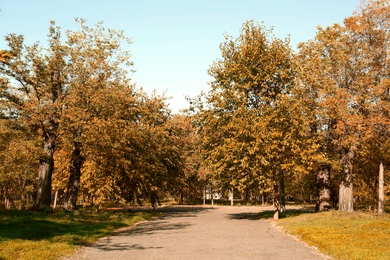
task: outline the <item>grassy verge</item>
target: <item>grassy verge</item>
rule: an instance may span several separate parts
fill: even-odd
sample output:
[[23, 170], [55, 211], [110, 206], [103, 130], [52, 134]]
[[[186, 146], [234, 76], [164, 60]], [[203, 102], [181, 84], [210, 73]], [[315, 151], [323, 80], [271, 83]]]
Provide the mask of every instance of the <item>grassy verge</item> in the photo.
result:
[[80, 246], [87, 245], [101, 237], [108, 235], [116, 229], [126, 227], [157, 215], [157, 213], [139, 213], [103, 211], [99, 213], [95, 213], [84, 211], [77, 211], [74, 213], [66, 213], [63, 211], [47, 214], [34, 212], [18, 211], [0, 211], [0, 260], [7, 259], [57, 259], [62, 256], [66, 256], [70, 255]]
[[390, 216], [387, 214], [379, 216], [377, 214], [360, 212], [346, 213], [335, 211], [312, 214], [303, 214], [298, 216], [285, 218], [278, 221], [278, 224], [290, 233], [298, 237], [303, 241], [312, 246], [315, 246], [322, 252], [338, 259], [346, 259], [350, 260], [359, 259], [389, 259], [390, 255]]

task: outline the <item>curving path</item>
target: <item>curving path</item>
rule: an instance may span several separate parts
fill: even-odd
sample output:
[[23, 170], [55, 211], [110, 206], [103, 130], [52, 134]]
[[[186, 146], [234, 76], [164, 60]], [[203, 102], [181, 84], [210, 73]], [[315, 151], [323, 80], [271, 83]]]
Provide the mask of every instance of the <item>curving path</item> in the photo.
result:
[[100, 240], [92, 246], [81, 248], [71, 259], [208, 259], [306, 259], [315, 260], [320, 259], [330, 259], [313, 249], [307, 246], [290, 235], [284, 233], [275, 227], [270, 220], [259, 219], [259, 211], [265, 208], [255, 207], [171, 207], [158, 209], [166, 213], [162, 217], [144, 222], [117, 234]]

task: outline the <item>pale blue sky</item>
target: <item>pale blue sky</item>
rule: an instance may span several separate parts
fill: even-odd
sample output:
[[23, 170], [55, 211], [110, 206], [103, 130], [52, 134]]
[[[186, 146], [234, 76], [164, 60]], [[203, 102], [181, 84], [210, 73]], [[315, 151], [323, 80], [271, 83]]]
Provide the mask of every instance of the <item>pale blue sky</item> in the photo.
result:
[[132, 38], [133, 43], [130, 47], [136, 72], [132, 77], [133, 81], [150, 93], [155, 89], [160, 95], [166, 91], [166, 96], [173, 97], [169, 102], [174, 113], [187, 106], [186, 95], [193, 97], [210, 88], [206, 82], [210, 81], [207, 71], [212, 62], [220, 57], [219, 44], [223, 42], [223, 34], [238, 36], [241, 25], [246, 21], [252, 19], [257, 22], [264, 22], [266, 27], [273, 27], [275, 35], [280, 38], [290, 35], [292, 47], [299, 43], [314, 38], [317, 26], [326, 26], [336, 23], [340, 23], [358, 7], [360, 0], [242, 0], [238, 1], [206, 0], [187, 1], [183, 0], [104, 0], [0, 0], [0, 49], [6, 48], [3, 36], [9, 33], [24, 34], [28, 43], [39, 41], [45, 43], [50, 20], [54, 20], [65, 30], [76, 30], [74, 18], [82, 18], [87, 20], [88, 25], [93, 25], [100, 21], [104, 22], [104, 27], [123, 30], [127, 37]]

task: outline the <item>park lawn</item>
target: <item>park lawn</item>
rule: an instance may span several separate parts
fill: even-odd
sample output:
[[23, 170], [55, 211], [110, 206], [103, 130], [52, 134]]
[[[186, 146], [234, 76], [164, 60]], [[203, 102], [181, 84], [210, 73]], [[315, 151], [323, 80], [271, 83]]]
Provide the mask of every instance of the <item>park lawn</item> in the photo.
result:
[[377, 260], [390, 258], [390, 218], [389, 214], [380, 215], [372, 213], [357, 212], [347, 213], [335, 211], [330, 211], [321, 213], [303, 214], [278, 220], [278, 225], [282, 226], [287, 232], [294, 235], [311, 246], [315, 246], [323, 253], [338, 259], [346, 259], [350, 260], [359, 259], [373, 259]]
[[0, 260], [11, 259], [43, 259], [48, 260], [71, 255], [78, 247], [87, 245], [95, 241], [99, 238], [110, 234], [115, 230], [133, 225], [138, 222], [146, 220], [158, 214], [141, 212], [135, 213], [118, 211], [114, 212], [110, 211], [103, 211], [96, 213], [81, 211], [77, 211], [74, 213], [67, 213], [63, 211], [48, 214], [35, 212], [23, 211], [0, 211]]

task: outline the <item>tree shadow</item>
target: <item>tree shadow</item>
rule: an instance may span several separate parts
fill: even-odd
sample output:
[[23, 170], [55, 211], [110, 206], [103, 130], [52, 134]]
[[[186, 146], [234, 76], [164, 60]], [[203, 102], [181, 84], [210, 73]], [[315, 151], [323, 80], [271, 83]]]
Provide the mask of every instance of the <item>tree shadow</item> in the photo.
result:
[[[315, 208], [311, 207], [301, 207], [303, 208], [295, 209], [287, 209], [285, 213], [281, 213], [279, 214], [279, 218], [286, 218], [299, 216], [305, 214], [311, 214], [315, 213]], [[268, 219], [269, 219], [273, 218], [274, 212], [273, 210], [270, 210], [266, 211], [260, 212], [261, 218]]]
[[107, 243], [102, 243], [102, 242], [94, 244], [90, 247], [105, 251], [118, 251], [135, 250], [139, 250], [156, 249], [160, 249], [164, 247], [147, 247], [136, 244], [130, 245], [126, 243], [113, 243], [109, 241], [105, 242]]
[[[101, 223], [97, 223], [92, 221], [76, 222], [60, 223], [44, 219], [28, 218], [22, 218], [20, 219], [15, 219], [2, 221], [0, 228], [0, 240], [13, 239], [18, 239], [31, 240], [33, 241], [49, 239], [58, 236], [69, 234], [76, 234], [80, 237], [85, 237], [99, 234], [106, 229], [107, 224]], [[82, 245], [87, 243], [81, 239], [74, 239], [68, 242], [72, 244]], [[120, 228], [126, 226], [125, 224], [115, 223], [111, 223], [109, 224], [115, 228]]]
[[[0, 241], [18, 239], [36, 241], [50, 239], [59, 236], [71, 235], [72, 237], [67, 240], [67, 243], [75, 245], [89, 245], [88, 238], [94, 236], [110, 235], [110, 233], [106, 227], [110, 227], [110, 230], [124, 228], [128, 229], [128, 225], [122, 222], [111, 221], [110, 216], [112, 217], [115, 212], [102, 212], [98, 214], [90, 214], [78, 216], [71, 213], [65, 213], [47, 214], [25, 211], [0, 211]], [[149, 208], [138, 208], [130, 211], [127, 209], [122, 210], [128, 214], [135, 214], [138, 212], [152, 212], [161, 213], [161, 216], [154, 218], [150, 221], [139, 224], [136, 229], [131, 227], [132, 232], [139, 234], [152, 234], [160, 230], [173, 230], [184, 229], [190, 225], [187, 223], [169, 224], [165, 222], [160, 222], [165, 219], [181, 217], [195, 217], [203, 212], [212, 209], [204, 207], [162, 207], [157, 209]], [[118, 231], [119, 234], [124, 232]], [[161, 220], [157, 222], [153, 220]]]
[[228, 214], [228, 218], [230, 219], [237, 220], [258, 220], [262, 218], [262, 217], [260, 213], [255, 213], [249, 212], [251, 213], [244, 213]]
[[127, 233], [130, 235], [150, 235], [160, 231], [177, 230], [188, 228], [191, 224], [187, 222], [177, 223], [171, 223], [167, 220], [174, 218], [179, 218], [196, 217], [200, 214], [204, 213], [210, 210], [214, 210], [216, 208], [204, 207], [178, 206], [172, 207], [163, 207], [154, 209], [148, 208], [140, 208], [132, 210], [138, 212], [155, 212], [162, 213], [162, 215], [158, 217], [152, 219], [146, 222], [140, 223], [134, 227], [126, 231], [119, 233], [120, 234]]
[[122, 232], [121, 235], [125, 233], [131, 235], [151, 235], [157, 232], [173, 230], [177, 230], [184, 229], [190, 226], [190, 224], [188, 223], [178, 223], [172, 224], [165, 221], [159, 220], [153, 220], [139, 224], [134, 228], [128, 231]]
[[[191, 224], [187, 222], [172, 223], [167, 219], [190, 217], [194, 217], [213, 208], [199, 207], [181, 207], [175, 206], [173, 207], [163, 207], [155, 209], [147, 207], [125, 209], [133, 213], [146, 212], [161, 213], [163, 214], [159, 216], [151, 219], [151, 220], [143, 222], [131, 227], [121, 230], [112, 236], [143, 236], [152, 235], [159, 232], [176, 231], [188, 228]], [[143, 250], [152, 249], [160, 249], [164, 247], [145, 246], [138, 244], [116, 243], [112, 243], [111, 239], [107, 238], [99, 241], [89, 246], [89, 247], [101, 250], [108, 251]]]
[[[263, 210], [257, 213], [249, 212], [251, 213], [243, 213], [229, 214], [228, 217], [229, 219], [242, 220], [253, 220], [268, 219], [272, 219], [274, 215], [274, 211], [272, 210]], [[303, 207], [299, 209], [287, 209], [285, 213], [284, 214], [280, 214], [279, 218], [285, 218], [298, 216], [304, 214], [311, 214], [315, 212], [315, 209], [312, 207]]]
[[210, 210], [215, 210], [215, 208], [213, 207], [181, 206], [167, 206], [163, 207], [159, 207], [155, 208], [149, 207], [129, 207], [123, 208], [123, 211], [127, 212], [136, 213], [159, 213], [160, 215], [157, 219], [175, 218], [178, 217], [195, 217]]

